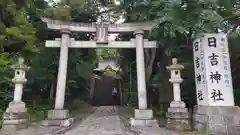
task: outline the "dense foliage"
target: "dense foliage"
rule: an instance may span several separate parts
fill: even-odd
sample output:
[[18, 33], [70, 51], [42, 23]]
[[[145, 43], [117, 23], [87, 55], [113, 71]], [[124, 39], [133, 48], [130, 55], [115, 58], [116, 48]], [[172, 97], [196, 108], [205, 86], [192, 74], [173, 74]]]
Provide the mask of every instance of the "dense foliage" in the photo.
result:
[[[77, 22], [87, 22], [96, 21], [97, 17], [90, 5], [79, 3], [66, 6], [65, 2], [59, 3], [54, 3], [50, 5], [43, 0], [26, 1], [18, 2], [12, 0], [2, 1], [0, 5], [1, 15], [0, 29], [1, 27], [0, 36], [1, 53], [0, 56], [0, 79], [1, 77], [0, 85], [1, 86], [0, 93], [0, 109], [4, 110], [6, 106], [12, 99], [14, 86], [11, 81], [14, 71], [9, 67], [16, 62], [17, 57], [21, 56], [25, 58], [27, 63], [32, 68], [28, 71], [27, 76], [28, 81], [24, 90], [24, 96], [23, 98], [27, 104], [35, 108], [35, 105], [44, 104], [50, 101], [53, 104], [55, 93], [56, 81], [58, 69], [59, 49], [46, 48], [44, 45], [45, 40], [50, 39], [59, 38], [60, 34], [56, 32], [47, 30], [45, 24], [41, 21], [41, 17], [45, 16], [55, 18], [60, 18], [65, 15]], [[67, 87], [66, 99], [68, 103], [69, 96], [72, 99], [80, 96], [84, 97], [88, 91], [93, 68], [96, 62], [96, 55], [95, 50], [83, 49], [70, 49], [68, 66]], [[81, 33], [73, 33], [73, 38], [84, 40], [88, 40], [93, 36]], [[62, 14], [58, 14], [61, 10]]]

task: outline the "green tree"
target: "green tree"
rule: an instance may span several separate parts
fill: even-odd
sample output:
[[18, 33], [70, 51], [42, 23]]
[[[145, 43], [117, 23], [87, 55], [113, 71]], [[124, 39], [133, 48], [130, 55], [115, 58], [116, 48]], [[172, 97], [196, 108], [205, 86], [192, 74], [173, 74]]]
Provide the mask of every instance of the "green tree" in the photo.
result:
[[[156, 52], [155, 62], [149, 63], [155, 65], [151, 67], [153, 71], [146, 74], [150, 74], [152, 79], [158, 78], [160, 83], [158, 83], [158, 94], [159, 92], [158, 100], [161, 102], [167, 102], [171, 101], [172, 93], [171, 94], [172, 88], [168, 81], [169, 74], [166, 70], [165, 66], [168, 65], [172, 57], [177, 57], [186, 68], [183, 73], [185, 80], [183, 84], [183, 98], [190, 105], [196, 104], [196, 100], [195, 96], [194, 77], [194, 73], [192, 59], [193, 59], [192, 52], [192, 42], [196, 37], [201, 36], [202, 33], [223, 31], [228, 33], [230, 37], [235, 34], [235, 40], [239, 33], [239, 13], [240, 0], [232, 0], [228, 1], [222, 0], [174, 0], [168, 1], [170, 0], [123, 0], [121, 3], [121, 8], [125, 10], [125, 14], [126, 22], [145, 21], [154, 20], [156, 24], [151, 33], [151, 35], [155, 40], [159, 41], [159, 47]], [[128, 53], [124, 61], [129, 61], [134, 53]], [[230, 48], [234, 45], [230, 41]]]
[[[21, 3], [15, 3], [17, 2], [10, 0], [6, 0], [8, 1], [1, 1], [0, 6], [0, 11], [1, 15], [0, 22], [0, 49], [1, 47], [0, 53], [1, 51], [0, 58], [0, 67], [1, 73], [0, 77], [3, 78], [0, 83], [1, 87], [0, 102], [1, 102], [0, 106], [4, 106], [5, 107], [8, 101], [9, 102], [10, 101], [12, 97], [13, 87], [11, 80], [13, 76], [13, 71], [14, 70], [10, 69], [10, 65], [15, 63], [16, 59], [16, 57], [21, 56], [25, 57], [28, 60], [36, 55], [39, 51], [36, 45], [36, 38], [35, 34], [36, 30], [33, 25], [29, 22], [28, 17], [28, 15], [25, 9]], [[28, 61], [29, 64], [32, 61]]]

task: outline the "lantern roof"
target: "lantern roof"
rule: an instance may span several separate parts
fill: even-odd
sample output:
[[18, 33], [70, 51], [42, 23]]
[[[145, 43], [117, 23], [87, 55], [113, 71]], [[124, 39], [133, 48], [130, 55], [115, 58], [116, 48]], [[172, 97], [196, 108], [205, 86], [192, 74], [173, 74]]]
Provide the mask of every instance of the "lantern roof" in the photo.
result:
[[25, 58], [20, 57], [19, 59], [18, 57], [18, 62], [14, 65], [11, 66], [11, 68], [15, 70], [19, 69], [27, 71], [25, 70], [29, 70], [30, 67], [29, 67], [23, 63], [25, 62], [24, 59]]
[[178, 61], [177, 58], [173, 58], [172, 61], [172, 65], [165, 67], [169, 70], [180, 70], [184, 69], [184, 66], [179, 64], [178, 65]]

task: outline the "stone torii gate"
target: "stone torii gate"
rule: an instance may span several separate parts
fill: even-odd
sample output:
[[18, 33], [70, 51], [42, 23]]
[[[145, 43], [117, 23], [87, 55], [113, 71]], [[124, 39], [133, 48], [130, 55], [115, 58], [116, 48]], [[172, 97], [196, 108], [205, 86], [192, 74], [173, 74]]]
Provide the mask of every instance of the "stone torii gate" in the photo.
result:
[[[48, 120], [43, 121], [43, 125], [49, 125], [68, 126], [73, 123], [73, 119], [70, 118], [69, 111], [64, 109], [64, 104], [66, 84], [67, 69], [68, 57], [68, 49], [71, 48], [136, 48], [137, 79], [138, 91], [138, 109], [135, 110], [134, 118], [131, 119], [131, 125], [148, 125], [154, 123], [155, 125], [155, 121], [151, 119], [153, 119], [153, 112], [147, 108], [147, 101], [146, 78], [145, 73], [144, 52], [144, 48], [156, 48], [157, 46], [156, 41], [149, 41], [143, 37], [144, 31], [148, 31], [152, 28], [154, 24], [153, 22], [135, 23], [114, 24], [96, 23], [79, 23], [67, 22], [56, 20], [52, 20], [48, 18], [41, 18], [46, 23], [48, 28], [52, 30], [61, 31], [61, 38], [54, 40], [47, 40], [45, 45], [48, 47], [60, 47], [60, 54], [58, 74], [56, 93], [55, 106], [54, 110], [49, 110], [48, 115]], [[125, 33], [127, 32], [133, 32], [136, 38], [129, 41], [108, 41], [108, 33]], [[81, 32], [96, 33], [96, 41], [77, 41], [70, 37], [71, 32]]]

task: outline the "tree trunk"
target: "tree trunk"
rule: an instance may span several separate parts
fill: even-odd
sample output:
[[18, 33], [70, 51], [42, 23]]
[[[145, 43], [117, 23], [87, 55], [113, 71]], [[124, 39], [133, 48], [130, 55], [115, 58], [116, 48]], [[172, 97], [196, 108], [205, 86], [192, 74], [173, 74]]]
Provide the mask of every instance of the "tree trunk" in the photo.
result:
[[54, 101], [55, 87], [56, 82], [54, 81], [56, 80], [54, 76], [54, 78], [52, 80], [50, 91], [49, 95], [50, 93], [49, 98], [50, 102], [53, 103]]
[[153, 69], [153, 65], [156, 55], [156, 48], [150, 48], [152, 49], [147, 49], [143, 50], [145, 51], [145, 57], [146, 65], [145, 63], [146, 71], [146, 83], [149, 84]]
[[158, 89], [158, 104], [160, 105], [160, 109], [164, 110], [167, 109], [168, 106], [171, 101], [172, 101], [173, 97], [172, 86], [169, 81], [170, 75], [171, 74], [167, 71], [166, 66], [169, 65], [170, 60], [171, 62], [171, 57], [166, 55], [167, 54], [163, 54], [161, 58], [159, 67], [159, 71], [162, 76], [160, 82], [161, 85], [160, 86]]

